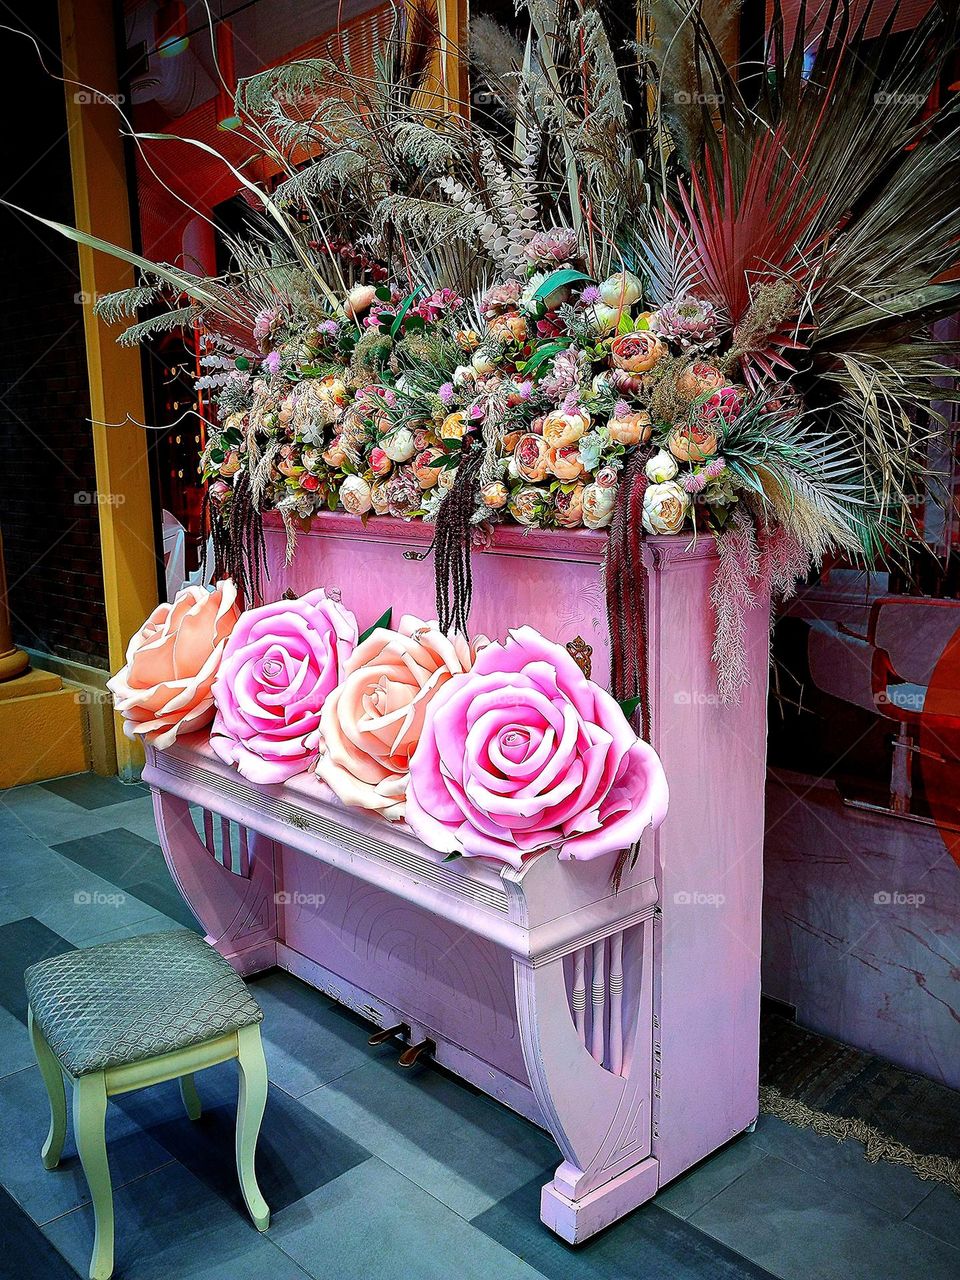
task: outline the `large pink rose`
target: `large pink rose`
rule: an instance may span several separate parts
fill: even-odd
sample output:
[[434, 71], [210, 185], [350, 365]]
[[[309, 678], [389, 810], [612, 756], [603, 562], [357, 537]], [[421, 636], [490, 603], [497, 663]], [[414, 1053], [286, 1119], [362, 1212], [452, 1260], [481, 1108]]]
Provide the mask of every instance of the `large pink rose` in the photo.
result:
[[357, 644], [357, 623], [353, 614], [319, 588], [295, 600], [283, 600], [244, 612], [234, 630], [223, 656], [213, 692], [218, 712], [211, 732], [211, 746], [226, 763], [235, 765], [248, 780], [263, 784], [281, 783], [310, 766], [317, 754], [320, 717], [324, 701], [337, 684], [344, 665]]
[[170, 746], [179, 735], [199, 730], [213, 718], [214, 706], [212, 688], [227, 639], [240, 616], [236, 590], [231, 580], [223, 580], [212, 590], [197, 586], [183, 588], [172, 603], [161, 603], [131, 640], [126, 653], [126, 664], [108, 683], [118, 711], [124, 716], [124, 731], [129, 738], [140, 736], [162, 749]]
[[315, 771], [344, 803], [376, 811], [389, 820], [402, 820], [410, 756], [418, 743], [429, 702], [451, 677], [471, 669], [477, 650], [489, 642], [482, 636], [470, 644], [460, 636], [444, 636], [436, 622], [426, 622], [409, 615], [402, 618], [397, 631], [380, 628], [358, 646], [344, 668], [342, 681], [324, 703], [320, 728], [320, 754]]
[[431, 702], [418, 746], [411, 760], [405, 820], [424, 843], [441, 852], [490, 857], [519, 868], [524, 857], [557, 846], [562, 858], [589, 859], [630, 847], [649, 825], [658, 826], [667, 812], [667, 781], [655, 750], [635, 736], [616, 700], [584, 675], [565, 649], [528, 627], [511, 632], [505, 644], [491, 644], [480, 653], [471, 672], [448, 681]]

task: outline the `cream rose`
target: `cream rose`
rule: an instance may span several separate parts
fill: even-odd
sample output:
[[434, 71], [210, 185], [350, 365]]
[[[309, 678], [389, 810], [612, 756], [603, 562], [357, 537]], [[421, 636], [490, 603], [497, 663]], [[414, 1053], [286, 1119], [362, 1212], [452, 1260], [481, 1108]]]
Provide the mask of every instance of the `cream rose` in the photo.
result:
[[345, 665], [340, 684], [325, 700], [320, 723], [320, 756], [315, 767], [318, 778], [327, 783], [344, 804], [375, 811], [391, 821], [403, 819], [410, 759], [417, 745], [431, 698], [452, 677], [469, 671], [479, 650], [490, 642], [483, 636], [469, 643], [460, 636], [444, 636], [436, 622], [425, 622], [410, 615], [403, 617], [396, 631], [378, 628], [356, 650]]
[[356, 515], [363, 515], [372, 508], [372, 497], [370, 485], [361, 476], [353, 475], [347, 477], [339, 491], [339, 502], [347, 512]]
[[590, 416], [584, 412], [565, 413], [561, 410], [556, 410], [545, 416], [543, 424], [543, 437], [548, 445], [555, 449], [574, 444], [585, 435], [590, 426]]
[[483, 504], [488, 508], [494, 510], [503, 508], [509, 500], [509, 492], [506, 485], [500, 481], [493, 481], [483, 487], [480, 494]]
[[382, 447], [385, 454], [392, 462], [401, 463], [408, 461], [412, 458], [415, 452], [415, 444], [413, 432], [409, 429], [404, 427], [399, 427], [383, 438]]
[[644, 494], [642, 521], [644, 527], [650, 534], [670, 534], [678, 532], [682, 527], [691, 505], [690, 497], [678, 483], [672, 480], [648, 486]]
[[173, 602], [160, 604], [128, 644], [125, 666], [108, 682], [117, 709], [124, 718], [124, 732], [129, 738], [141, 737], [162, 749], [170, 746], [178, 736], [203, 728], [214, 716], [213, 686], [226, 642], [240, 616], [235, 585], [226, 579], [210, 591], [200, 587], [183, 587]]
[[656, 484], [660, 484], [674, 479], [678, 473], [679, 468], [675, 459], [671, 453], [664, 449], [660, 449], [649, 458], [644, 468], [645, 474], [650, 481]]
[[611, 523], [616, 492], [615, 488], [605, 487], [594, 482], [585, 487], [582, 497], [583, 522], [586, 527], [594, 530], [606, 527]]
[[523, 486], [515, 492], [509, 503], [509, 511], [511, 515], [518, 523], [528, 526], [533, 526], [538, 522], [545, 497], [544, 491], [536, 486]]
[[603, 303], [611, 307], [620, 308], [624, 306], [629, 307], [640, 301], [642, 293], [642, 286], [640, 280], [633, 274], [629, 272], [619, 272], [604, 280], [599, 287], [600, 296]]

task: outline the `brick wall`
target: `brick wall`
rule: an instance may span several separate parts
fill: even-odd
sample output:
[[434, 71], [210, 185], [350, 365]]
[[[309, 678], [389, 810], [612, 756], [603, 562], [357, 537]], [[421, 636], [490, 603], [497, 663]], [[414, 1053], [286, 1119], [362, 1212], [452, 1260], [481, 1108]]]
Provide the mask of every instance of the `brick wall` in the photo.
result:
[[[108, 663], [88, 391], [76, 251], [70, 242], [0, 208], [0, 250], [3, 262], [0, 296], [0, 508], [14, 637], [18, 643], [105, 669]], [[0, 31], [4, 67], [4, 128], [0, 132], [0, 171], [4, 198], [49, 217], [70, 224], [73, 213], [62, 84], [46, 77], [30, 44]], [[47, 66], [58, 68], [57, 10], [55, 0], [16, 0], [3, 21], [35, 35]]]

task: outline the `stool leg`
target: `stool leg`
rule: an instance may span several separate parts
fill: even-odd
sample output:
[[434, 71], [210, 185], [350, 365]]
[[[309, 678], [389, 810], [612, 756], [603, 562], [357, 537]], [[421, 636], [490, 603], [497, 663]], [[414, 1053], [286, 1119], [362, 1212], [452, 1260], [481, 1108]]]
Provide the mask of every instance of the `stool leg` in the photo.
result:
[[238, 1174], [244, 1199], [252, 1220], [259, 1231], [266, 1231], [270, 1221], [270, 1212], [257, 1183], [255, 1168], [255, 1154], [257, 1140], [266, 1102], [268, 1081], [266, 1065], [258, 1025], [241, 1028], [238, 1034], [238, 1053], [239, 1091], [236, 1138], [236, 1157]]
[[63, 1075], [58, 1061], [35, 1020], [32, 1009], [28, 1007], [28, 1026], [37, 1062], [48, 1093], [51, 1112], [51, 1119], [48, 1134], [42, 1150], [42, 1162], [45, 1169], [51, 1170], [57, 1167], [62, 1153], [66, 1130], [66, 1108]]
[[76, 1143], [93, 1204], [95, 1221], [95, 1237], [89, 1272], [90, 1280], [109, 1280], [113, 1270], [114, 1252], [114, 1216], [111, 1180], [105, 1145], [105, 1118], [107, 1099], [104, 1076], [101, 1072], [78, 1077], [74, 1085], [73, 1112]]
[[179, 1083], [181, 1098], [187, 1115], [193, 1122], [200, 1118], [202, 1110], [201, 1103], [196, 1087], [193, 1072], [180, 1077]]

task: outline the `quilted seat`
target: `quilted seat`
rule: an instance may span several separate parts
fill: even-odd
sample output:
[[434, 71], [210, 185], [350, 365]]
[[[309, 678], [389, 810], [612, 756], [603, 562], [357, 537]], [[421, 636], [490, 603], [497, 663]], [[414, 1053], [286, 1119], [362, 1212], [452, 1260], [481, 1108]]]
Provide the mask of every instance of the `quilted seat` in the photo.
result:
[[263, 1012], [229, 963], [193, 931], [183, 929], [114, 941], [56, 956], [31, 966], [25, 973], [26, 992], [37, 1024], [61, 1064], [74, 1078], [155, 1057], [221, 1037], [262, 1021]]

